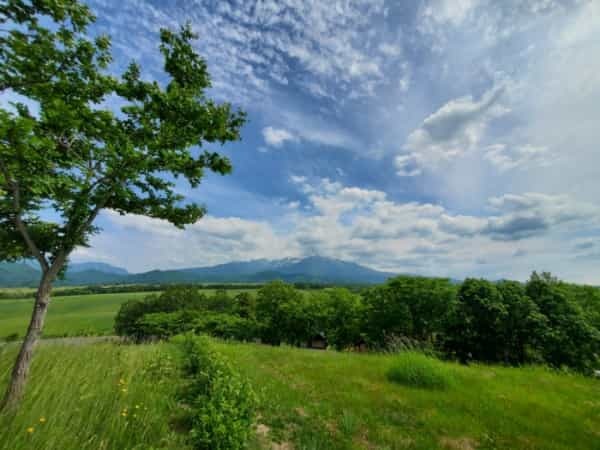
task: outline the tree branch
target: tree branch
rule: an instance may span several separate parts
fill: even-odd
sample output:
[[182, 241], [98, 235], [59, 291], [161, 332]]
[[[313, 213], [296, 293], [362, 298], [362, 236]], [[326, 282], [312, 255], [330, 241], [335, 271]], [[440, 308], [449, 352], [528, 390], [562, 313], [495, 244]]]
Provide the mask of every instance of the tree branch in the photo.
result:
[[21, 217], [20, 192], [19, 185], [10, 175], [4, 161], [0, 159], [0, 168], [13, 195], [14, 220], [16, 228], [21, 234], [29, 250], [38, 261], [44, 273], [47, 272], [49, 268], [48, 262], [31, 237], [27, 228]]

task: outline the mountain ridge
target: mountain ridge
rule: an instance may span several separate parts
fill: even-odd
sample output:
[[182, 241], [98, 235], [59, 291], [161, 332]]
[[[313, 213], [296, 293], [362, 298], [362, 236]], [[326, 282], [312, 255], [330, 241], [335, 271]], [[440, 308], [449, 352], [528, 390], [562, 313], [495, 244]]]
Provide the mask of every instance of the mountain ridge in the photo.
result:
[[[375, 284], [380, 283], [397, 274], [372, 269], [353, 262], [318, 256], [311, 256], [302, 258], [289, 258], [273, 260], [261, 259], [246, 261], [235, 261], [211, 266], [164, 270], [155, 270], [139, 273], [130, 273], [124, 269], [104, 263], [93, 262], [75, 263], [71, 264], [64, 279], [57, 281], [57, 285], [132, 284], [207, 283], [264, 282], [279, 279], [290, 282], [302, 282], [332, 284]], [[0, 263], [0, 287], [35, 286], [39, 278], [39, 271], [26, 263]]]

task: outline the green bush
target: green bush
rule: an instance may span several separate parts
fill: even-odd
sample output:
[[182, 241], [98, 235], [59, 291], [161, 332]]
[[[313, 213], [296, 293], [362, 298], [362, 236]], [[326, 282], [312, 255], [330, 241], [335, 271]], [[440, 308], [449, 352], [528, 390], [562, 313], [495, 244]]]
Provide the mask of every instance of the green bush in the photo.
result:
[[184, 329], [175, 330], [177, 323], [170, 323], [181, 316], [167, 314], [150, 318], [147, 323], [145, 316], [160, 313], [180, 313], [184, 311], [200, 311], [205, 307], [206, 297], [193, 288], [175, 286], [169, 288], [159, 295], [150, 295], [141, 300], [132, 300], [122, 304], [115, 318], [114, 328], [117, 335], [129, 337], [139, 341], [151, 336], [161, 335], [161, 327], [169, 331], [163, 336], [167, 336], [184, 332]]
[[250, 318], [245, 318], [230, 314], [220, 313], [204, 314], [193, 323], [193, 331], [198, 334], [207, 334], [224, 339], [232, 339], [242, 341], [250, 341], [258, 337], [259, 331], [257, 320]]
[[453, 376], [450, 370], [440, 361], [417, 352], [406, 352], [398, 355], [393, 364], [388, 370], [387, 375], [388, 380], [400, 384], [415, 387], [430, 389], [444, 389], [450, 386], [453, 382]]
[[199, 317], [200, 313], [194, 310], [183, 310], [179, 311], [166, 313], [165, 312], [144, 314], [135, 324], [137, 334], [144, 338], [154, 337], [162, 339], [171, 337], [175, 335], [184, 333], [191, 330], [194, 322]]
[[189, 406], [190, 441], [194, 448], [200, 450], [240, 450], [246, 448], [251, 431], [257, 402], [255, 394], [248, 382], [219, 354], [213, 349], [210, 341], [206, 336], [188, 336], [178, 339], [181, 344], [183, 352], [183, 370], [187, 383], [182, 394], [184, 400]]

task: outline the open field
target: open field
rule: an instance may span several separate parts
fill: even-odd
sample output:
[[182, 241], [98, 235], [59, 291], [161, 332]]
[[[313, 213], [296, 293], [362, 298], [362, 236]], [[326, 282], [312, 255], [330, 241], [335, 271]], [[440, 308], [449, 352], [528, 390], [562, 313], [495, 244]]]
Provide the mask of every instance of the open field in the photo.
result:
[[[113, 333], [114, 318], [121, 304], [129, 300], [142, 298], [153, 293], [149, 292], [134, 292], [130, 293], [96, 294], [52, 297], [44, 332], [45, 337], [79, 336], [92, 335], [105, 335]], [[13, 333], [23, 336], [27, 328], [33, 305], [33, 299], [1, 299], [0, 304], [0, 341]], [[235, 295], [242, 290], [227, 290], [230, 295]], [[201, 291], [206, 295], [211, 295], [214, 291], [206, 289]]]
[[[600, 449], [600, 384], [597, 380], [552, 372], [542, 368], [507, 368], [479, 365], [465, 367], [446, 363], [446, 369], [454, 374], [455, 382], [444, 391], [405, 387], [389, 382], [385, 374], [395, 357], [390, 355], [366, 355], [243, 344], [218, 343], [217, 347], [252, 383], [261, 398], [254, 449], [466, 449]], [[173, 431], [175, 383], [155, 381], [168, 379], [173, 349], [171, 344], [130, 346], [106, 344], [63, 345], [46, 343], [41, 345], [34, 360], [32, 376], [23, 406], [15, 417], [0, 418], [0, 448], [4, 450], [45, 449], [186, 449], [182, 437]], [[0, 349], [0, 389], [4, 385], [16, 348], [12, 345]]]
[[236, 363], [237, 367], [250, 378], [258, 390], [262, 389], [261, 423], [271, 430], [266, 435], [276, 441], [293, 443], [293, 448], [314, 449], [476, 449], [600, 449], [600, 381], [573, 375], [558, 374], [543, 368], [509, 368], [482, 365], [464, 366], [444, 362], [457, 381], [444, 391], [399, 386], [388, 381], [385, 374], [393, 360], [394, 356], [342, 353], [238, 344], [220, 344], [219, 349]]

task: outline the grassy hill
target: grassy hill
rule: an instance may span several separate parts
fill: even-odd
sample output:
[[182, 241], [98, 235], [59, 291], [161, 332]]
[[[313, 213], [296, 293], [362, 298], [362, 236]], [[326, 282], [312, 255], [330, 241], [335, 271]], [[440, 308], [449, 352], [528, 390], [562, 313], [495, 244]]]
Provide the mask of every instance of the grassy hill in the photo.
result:
[[[442, 363], [456, 381], [445, 390], [431, 390], [394, 384], [386, 379], [386, 371], [394, 362], [394, 356], [355, 354], [244, 344], [218, 343], [218, 347], [251, 382], [260, 395], [256, 434], [250, 449], [467, 449], [598, 449], [600, 440], [600, 381], [573, 375], [561, 374], [541, 368], [508, 368], [481, 365], [465, 366]], [[32, 377], [23, 406], [15, 417], [0, 417], [0, 448], [9, 450], [164, 449], [187, 449], [182, 436], [175, 431], [177, 410], [169, 367], [173, 352], [172, 344], [129, 346], [109, 344], [60, 345], [47, 343], [41, 345], [33, 365]], [[0, 388], [4, 385], [16, 346], [0, 346]]]

